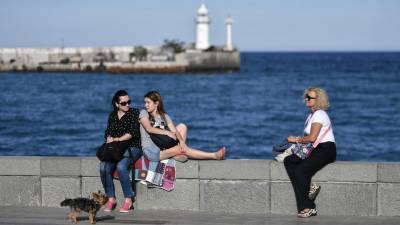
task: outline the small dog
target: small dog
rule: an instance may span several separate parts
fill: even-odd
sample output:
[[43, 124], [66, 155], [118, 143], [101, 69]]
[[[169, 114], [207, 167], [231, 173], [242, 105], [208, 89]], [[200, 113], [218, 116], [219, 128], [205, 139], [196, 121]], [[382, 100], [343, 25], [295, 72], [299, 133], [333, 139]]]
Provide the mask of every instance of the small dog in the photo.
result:
[[70, 208], [70, 212], [68, 216], [68, 219], [72, 222], [77, 223], [77, 213], [79, 213], [82, 211], [89, 213], [89, 221], [92, 225], [96, 223], [95, 217], [97, 212], [103, 205], [107, 203], [108, 199], [105, 195], [99, 191], [98, 193], [92, 192], [91, 195], [92, 198], [83, 198], [81, 197], [73, 199], [67, 199], [63, 200], [60, 204], [62, 207], [65, 206], [69, 206]]

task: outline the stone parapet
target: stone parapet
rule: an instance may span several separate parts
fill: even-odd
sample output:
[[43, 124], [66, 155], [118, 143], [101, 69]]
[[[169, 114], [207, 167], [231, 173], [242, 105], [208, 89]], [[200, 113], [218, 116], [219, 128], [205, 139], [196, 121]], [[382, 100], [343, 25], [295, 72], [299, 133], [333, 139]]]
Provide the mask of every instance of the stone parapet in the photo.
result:
[[[180, 210], [236, 213], [281, 214], [296, 214], [296, 208], [294, 195], [292, 187], [282, 163], [269, 160], [236, 160], [214, 161], [197, 161], [193, 160], [186, 163], [177, 163], [177, 178], [174, 191], [168, 192], [158, 189], [149, 189], [144, 185], [137, 183], [136, 188], [137, 197], [135, 207], [141, 209]], [[90, 192], [103, 190], [99, 175], [99, 161], [94, 157], [6, 157], [0, 157], [0, 205], [9, 206], [13, 205], [18, 206], [57, 207], [64, 198], [83, 197], [88, 197]], [[313, 181], [322, 186], [321, 192], [316, 201], [319, 214], [324, 215], [386, 216], [400, 216], [400, 163], [336, 162], [327, 166], [314, 176]], [[122, 191], [118, 181], [114, 181], [116, 189], [117, 198], [120, 203], [123, 199]]]

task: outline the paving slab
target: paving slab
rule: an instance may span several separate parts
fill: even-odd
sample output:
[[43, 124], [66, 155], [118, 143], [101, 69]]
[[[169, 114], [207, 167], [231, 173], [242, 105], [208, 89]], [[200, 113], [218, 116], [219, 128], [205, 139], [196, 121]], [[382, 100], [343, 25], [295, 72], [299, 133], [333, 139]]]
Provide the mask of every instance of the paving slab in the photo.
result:
[[[379, 224], [392, 225], [396, 225], [400, 224], [400, 217], [364, 217], [342, 216], [318, 216], [306, 219], [302, 219], [298, 218], [294, 215], [286, 216], [271, 214], [240, 214], [218, 213], [210, 213], [187, 211], [172, 211], [150, 210], [135, 210], [126, 214], [121, 214], [117, 212], [106, 213], [101, 210], [97, 216], [97, 224], [117, 225], [124, 224], [141, 224], [145, 225], [154, 224], [171, 225], [169, 224], [184, 225], [212, 224], [217, 225], [234, 225], [238, 224], [253, 225], [265, 224], [272, 225], [307, 225], [311, 224], [316, 225], [331, 225], [335, 224], [348, 225], [352, 225], [356, 224], [363, 225], [374, 225]], [[73, 224], [67, 218], [67, 214], [69, 209], [65, 208], [14, 207], [0, 206], [0, 225], [68, 225]], [[83, 213], [78, 216], [78, 224], [89, 224], [87, 214]]]

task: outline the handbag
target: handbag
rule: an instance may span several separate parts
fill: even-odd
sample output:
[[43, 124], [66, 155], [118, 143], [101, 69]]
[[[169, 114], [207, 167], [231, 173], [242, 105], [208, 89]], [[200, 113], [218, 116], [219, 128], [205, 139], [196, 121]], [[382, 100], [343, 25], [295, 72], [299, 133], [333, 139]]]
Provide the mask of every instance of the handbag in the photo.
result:
[[293, 154], [297, 155], [300, 159], [304, 159], [308, 157], [309, 157], [314, 148], [312, 143], [296, 143], [294, 148], [292, 150]]
[[297, 155], [299, 158], [303, 160], [309, 157], [314, 149], [317, 147], [320, 142], [331, 128], [330, 124], [328, 128], [314, 143], [296, 143], [296, 145], [292, 150], [293, 154]]
[[117, 141], [119, 142], [115, 142], [105, 143], [100, 147], [96, 153], [96, 155], [100, 161], [117, 162], [121, 160], [126, 151], [129, 147], [129, 141]]
[[159, 150], [163, 150], [171, 148], [179, 144], [179, 141], [174, 139], [167, 135], [157, 134], [152, 134], [151, 132], [150, 136], [151, 140], [161, 149]]

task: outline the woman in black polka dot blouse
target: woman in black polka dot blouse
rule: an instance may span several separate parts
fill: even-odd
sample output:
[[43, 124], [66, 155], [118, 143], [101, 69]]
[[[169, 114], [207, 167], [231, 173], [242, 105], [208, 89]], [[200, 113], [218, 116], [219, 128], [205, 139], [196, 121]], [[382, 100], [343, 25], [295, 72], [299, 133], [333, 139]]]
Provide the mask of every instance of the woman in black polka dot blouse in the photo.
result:
[[[132, 199], [135, 195], [132, 189], [129, 175], [130, 169], [130, 165], [141, 156], [139, 110], [135, 108], [130, 107], [130, 100], [127, 92], [123, 90], [119, 90], [115, 94], [112, 101], [112, 105], [114, 109], [109, 115], [107, 127], [105, 131], [105, 142], [107, 143], [123, 141], [128, 141], [130, 148], [125, 153], [123, 158], [118, 163], [102, 161], [100, 164], [100, 177], [107, 196], [109, 200], [105, 206], [105, 211], [112, 211], [116, 205], [115, 191], [112, 174], [114, 170], [118, 170], [119, 178], [125, 199], [124, 203], [121, 206], [119, 211], [122, 213], [127, 212], [132, 208]], [[132, 155], [131, 158], [130, 151]]]

